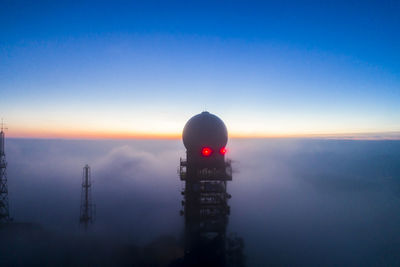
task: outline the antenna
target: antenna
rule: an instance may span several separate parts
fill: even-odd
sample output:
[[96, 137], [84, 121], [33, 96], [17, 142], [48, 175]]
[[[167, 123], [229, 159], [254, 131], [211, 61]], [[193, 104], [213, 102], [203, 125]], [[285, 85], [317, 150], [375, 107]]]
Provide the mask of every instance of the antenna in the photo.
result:
[[91, 178], [91, 172], [90, 168], [88, 164], [86, 164], [83, 169], [82, 182], [81, 200], [80, 213], [80, 222], [84, 227], [85, 231], [86, 230], [88, 229], [88, 225], [94, 222], [94, 212], [95, 207], [92, 202], [91, 193], [91, 185], [92, 187]]
[[12, 221], [9, 214], [8, 188], [7, 181], [7, 175], [6, 171], [7, 165], [5, 154], [5, 135], [3, 131], [4, 129], [4, 123], [2, 118], [1, 122], [0, 143], [0, 223], [6, 223]]
[[1, 119], [1, 132], [5, 131], [3, 130], [8, 130], [8, 128], [3, 126], [5, 126], [3, 119], [2, 117]]

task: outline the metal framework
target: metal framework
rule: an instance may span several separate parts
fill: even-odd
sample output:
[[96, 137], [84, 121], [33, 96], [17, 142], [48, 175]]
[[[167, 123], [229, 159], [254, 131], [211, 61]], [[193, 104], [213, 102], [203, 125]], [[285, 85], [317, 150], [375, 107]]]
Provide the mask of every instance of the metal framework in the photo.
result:
[[220, 266], [225, 266], [229, 260], [227, 258], [227, 251], [229, 248], [226, 237], [226, 230], [228, 222], [228, 216], [230, 212], [230, 208], [228, 204], [228, 199], [232, 197], [227, 192], [227, 181], [232, 180], [231, 160], [225, 160], [224, 165], [217, 168], [206, 168], [198, 166], [185, 160], [180, 159], [180, 164], [178, 172], [181, 180], [185, 182], [184, 186], [181, 193], [185, 199], [182, 202], [183, 208], [180, 213], [185, 216], [185, 263], [190, 265], [197, 264], [211, 266], [215, 265]]
[[8, 187], [7, 184], [7, 175], [6, 171], [7, 165], [5, 154], [5, 142], [4, 125], [2, 120], [1, 124], [0, 139], [0, 223], [4, 223], [12, 221], [11, 220], [9, 212]]
[[80, 215], [80, 224], [83, 225], [84, 229], [87, 230], [89, 224], [93, 223], [95, 219], [95, 206], [92, 202], [91, 193], [91, 171], [89, 165], [86, 164], [84, 168], [83, 167], [82, 184], [81, 198]]

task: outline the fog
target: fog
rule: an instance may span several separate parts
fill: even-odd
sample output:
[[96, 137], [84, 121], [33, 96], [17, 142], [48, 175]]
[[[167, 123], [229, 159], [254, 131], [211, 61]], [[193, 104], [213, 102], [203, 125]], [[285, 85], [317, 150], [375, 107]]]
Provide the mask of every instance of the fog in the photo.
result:
[[[185, 156], [185, 150], [180, 140], [116, 140], [112, 141], [94, 140], [45, 140], [7, 139], [6, 148], [10, 211], [14, 222], [35, 224], [27, 229], [2, 230], [6, 242], [2, 242], [1, 249], [10, 253], [0, 255], [0, 260], [6, 263], [24, 264], [29, 263], [74, 265], [87, 263], [98, 264], [114, 263], [140, 265], [151, 260], [154, 265], [166, 265], [172, 260], [182, 256], [183, 218], [179, 215], [182, 185], [177, 174], [179, 158]], [[244, 241], [247, 266], [262, 265], [400, 265], [400, 141], [351, 141], [284, 139], [231, 139], [228, 144], [228, 157], [233, 160], [233, 181], [228, 183], [228, 191], [232, 196], [229, 202], [231, 213], [229, 217], [228, 232], [238, 234]], [[85, 234], [79, 226], [79, 212], [82, 177], [82, 169], [85, 164], [91, 165], [93, 183], [92, 197], [96, 207], [96, 221]]]

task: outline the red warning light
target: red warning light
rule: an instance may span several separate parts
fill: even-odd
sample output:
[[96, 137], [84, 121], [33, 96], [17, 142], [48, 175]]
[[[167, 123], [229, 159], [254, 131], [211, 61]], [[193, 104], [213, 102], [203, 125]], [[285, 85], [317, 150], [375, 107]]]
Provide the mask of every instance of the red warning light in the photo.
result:
[[210, 156], [212, 153], [212, 149], [208, 147], [204, 147], [201, 151], [201, 154], [206, 157]]
[[222, 147], [219, 152], [221, 153], [219, 154], [225, 155], [227, 151], [228, 150], [224, 147]]

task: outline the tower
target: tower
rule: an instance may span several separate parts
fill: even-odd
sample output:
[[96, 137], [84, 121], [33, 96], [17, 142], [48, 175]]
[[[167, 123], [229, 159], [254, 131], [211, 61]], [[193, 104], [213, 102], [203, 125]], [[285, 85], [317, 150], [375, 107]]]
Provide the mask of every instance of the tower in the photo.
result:
[[89, 165], [86, 164], [83, 169], [82, 182], [81, 200], [80, 213], [80, 224], [83, 225], [84, 229], [87, 230], [89, 223], [93, 223], [94, 221], [94, 210], [95, 208], [92, 202], [91, 195], [91, 171]]
[[184, 188], [182, 192], [184, 199], [182, 202], [183, 208], [181, 212], [185, 219], [185, 247], [184, 266], [223, 266], [227, 265], [227, 246], [226, 231], [230, 209], [228, 205], [228, 200], [231, 196], [227, 192], [227, 181], [232, 180], [232, 175], [231, 162], [225, 159], [226, 147], [228, 139], [227, 130], [223, 121], [216, 116], [207, 112], [203, 112], [193, 117], [186, 123], [183, 133], [183, 141], [187, 151], [186, 156], [186, 160], [180, 160], [180, 165], [179, 170], [180, 178], [184, 183]]
[[7, 164], [5, 154], [5, 138], [4, 129], [5, 131], [4, 125], [2, 120], [1, 124], [0, 139], [0, 223], [5, 223], [10, 221], [11, 219], [9, 213], [8, 191], [6, 170]]

